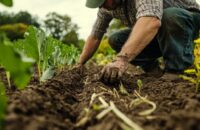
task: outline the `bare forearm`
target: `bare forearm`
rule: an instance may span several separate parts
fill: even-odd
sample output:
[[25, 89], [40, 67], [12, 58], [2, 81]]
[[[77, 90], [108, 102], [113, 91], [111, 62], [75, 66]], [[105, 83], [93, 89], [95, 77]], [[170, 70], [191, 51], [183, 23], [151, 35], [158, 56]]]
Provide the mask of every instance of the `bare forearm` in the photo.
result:
[[130, 35], [128, 40], [126, 42], [124, 46], [123, 46], [121, 51], [120, 54], [128, 56], [129, 61], [130, 61], [136, 57], [151, 41], [155, 36], [157, 33], [161, 23], [160, 22], [157, 18], [153, 17], [143, 17], [138, 20], [133, 28], [133, 29]]
[[82, 52], [80, 56], [79, 63], [81, 64], [85, 64], [93, 55], [96, 51], [100, 43], [100, 40], [96, 39], [91, 35], [90, 35], [87, 40], [85, 44]]

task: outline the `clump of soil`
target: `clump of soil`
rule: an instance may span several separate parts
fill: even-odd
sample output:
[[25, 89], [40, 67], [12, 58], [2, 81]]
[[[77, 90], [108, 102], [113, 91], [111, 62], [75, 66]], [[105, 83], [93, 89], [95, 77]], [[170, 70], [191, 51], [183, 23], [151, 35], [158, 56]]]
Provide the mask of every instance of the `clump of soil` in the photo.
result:
[[[195, 92], [194, 85], [191, 84], [182, 80], [179, 80], [172, 82], [144, 75], [131, 75], [132, 73], [125, 75], [121, 81], [128, 93], [123, 93], [120, 91], [119, 84], [109, 85], [95, 79], [95, 75], [99, 72], [101, 68], [95, 66], [82, 72], [78, 69], [66, 70], [59, 74], [52, 79], [42, 84], [36, 83], [32, 83], [23, 91], [8, 91], [9, 100], [5, 122], [5, 130], [81, 130], [121, 130], [123, 121], [117, 117], [114, 113], [111, 112], [99, 120], [95, 118], [103, 110], [96, 107], [102, 103], [96, 97], [91, 104], [91, 97], [95, 93], [105, 100], [109, 105], [109, 101], [113, 101], [117, 108], [133, 121], [139, 125], [145, 130], [200, 130], [200, 94]], [[137, 113], [151, 108], [148, 104], [142, 104], [135, 107], [130, 107], [130, 104], [136, 97], [133, 91], [138, 90], [137, 79], [141, 79], [143, 83], [142, 89], [140, 95], [144, 96], [148, 96], [148, 99], [154, 102], [157, 106], [156, 110], [150, 116], [141, 116]]]

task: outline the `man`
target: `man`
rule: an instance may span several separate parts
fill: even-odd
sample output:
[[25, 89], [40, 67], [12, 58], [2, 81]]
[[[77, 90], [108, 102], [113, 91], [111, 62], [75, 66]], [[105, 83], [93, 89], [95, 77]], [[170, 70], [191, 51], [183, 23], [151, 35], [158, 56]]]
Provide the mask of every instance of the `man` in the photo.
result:
[[181, 73], [185, 69], [191, 66], [193, 62], [194, 58], [193, 53], [193, 47], [194, 45], [193, 40], [198, 37], [199, 33], [200, 25], [200, 8], [195, 0], [126, 0], [86, 0], [86, 6], [90, 8], [99, 8], [98, 12], [98, 16], [96, 21], [93, 27], [92, 31], [87, 40], [82, 53], [80, 57], [79, 64], [83, 65], [92, 57], [94, 53], [97, 49], [99, 45], [103, 35], [109, 25], [110, 21], [114, 18], [120, 19], [122, 23], [128, 27], [128, 29], [121, 30], [115, 33], [109, 37], [109, 43], [113, 49], [115, 49], [118, 53], [114, 61], [106, 65], [101, 72], [101, 78], [105, 81], [109, 82], [113, 82], [117, 79], [120, 79], [123, 74], [126, 70], [129, 63], [136, 65], [140, 65], [146, 72], [150, 72], [155, 69], [158, 65], [157, 58], [163, 56], [165, 65], [165, 71], [164, 77], [169, 77], [176, 73]]

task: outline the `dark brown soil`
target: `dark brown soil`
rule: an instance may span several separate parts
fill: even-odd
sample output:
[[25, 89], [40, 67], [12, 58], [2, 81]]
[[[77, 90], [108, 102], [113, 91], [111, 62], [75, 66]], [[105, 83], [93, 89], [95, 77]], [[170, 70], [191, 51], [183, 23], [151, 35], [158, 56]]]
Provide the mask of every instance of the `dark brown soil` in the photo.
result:
[[[120, 92], [118, 84], [112, 85], [107, 85], [95, 79], [95, 75], [100, 71], [100, 68], [94, 67], [81, 73], [79, 69], [67, 70], [57, 75], [57, 76], [43, 84], [39, 84], [37, 80], [33, 80], [29, 86], [24, 91], [8, 91], [9, 103], [7, 109], [7, 113], [5, 121], [5, 130], [122, 130], [121, 124], [124, 122], [111, 112], [100, 120], [96, 119], [97, 114], [101, 113], [102, 109], [98, 110], [94, 109], [95, 104], [100, 104], [98, 98], [94, 99], [92, 105], [90, 104], [93, 93], [100, 94], [101, 92], [101, 97], [108, 103], [112, 100], [117, 108], [133, 121], [139, 125], [145, 130], [200, 130], [200, 94], [195, 92], [195, 86], [183, 80], [178, 80], [173, 82], [165, 81], [159, 78], [150, 77], [143, 75], [137, 76], [128, 74], [123, 77], [122, 83], [127, 90], [128, 94]], [[142, 104], [135, 107], [129, 107], [132, 100], [136, 98], [133, 91], [138, 90], [137, 83], [138, 78], [143, 81], [143, 86], [141, 92], [142, 97], [148, 95], [148, 99], [156, 103], [157, 107], [153, 113], [147, 117], [138, 115], [139, 112], [149, 109], [151, 107], [146, 104]], [[88, 118], [80, 124], [82, 120]], [[89, 113], [85, 111], [89, 109]]]

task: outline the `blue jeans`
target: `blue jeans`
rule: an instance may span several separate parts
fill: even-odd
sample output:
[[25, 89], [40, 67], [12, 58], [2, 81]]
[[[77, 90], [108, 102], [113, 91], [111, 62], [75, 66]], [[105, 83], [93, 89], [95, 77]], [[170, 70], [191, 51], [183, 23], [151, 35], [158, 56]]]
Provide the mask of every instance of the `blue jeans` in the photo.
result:
[[[189, 67], [193, 64], [194, 58], [193, 52], [194, 46], [194, 39], [198, 38], [199, 34], [200, 26], [200, 12], [194, 11], [189, 11], [184, 9], [172, 7], [170, 8], [164, 9], [162, 21], [162, 24], [156, 36], [155, 37], [150, 43], [133, 61], [131, 61], [132, 64], [141, 66], [145, 71], [148, 71], [152, 69], [158, 64], [157, 59], [162, 56], [163, 56], [164, 61], [165, 65], [165, 71], [167, 71], [180, 72]], [[131, 30], [129, 27], [128, 29], [124, 29], [114, 33], [109, 37], [109, 43], [113, 49], [117, 51], [119, 53], [123, 45], [128, 38], [130, 34]]]

